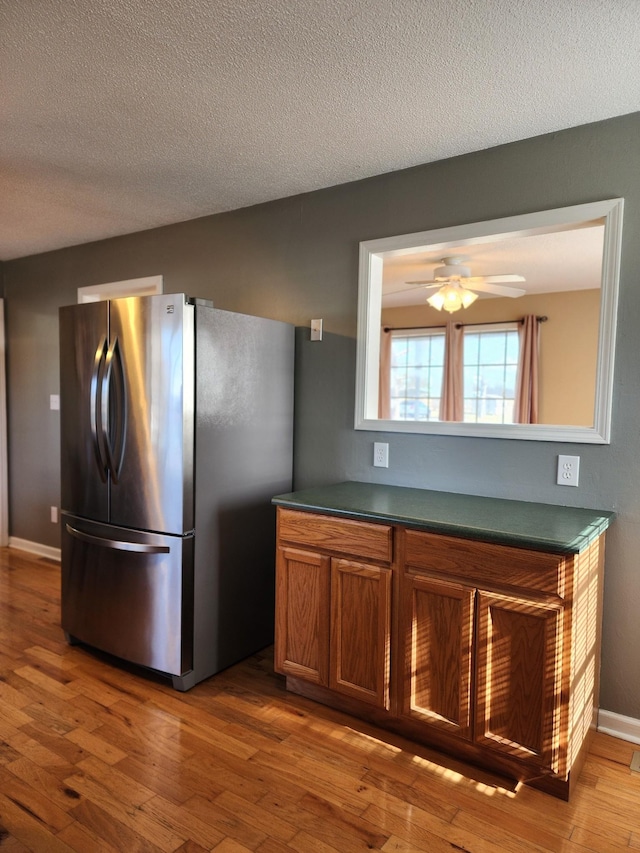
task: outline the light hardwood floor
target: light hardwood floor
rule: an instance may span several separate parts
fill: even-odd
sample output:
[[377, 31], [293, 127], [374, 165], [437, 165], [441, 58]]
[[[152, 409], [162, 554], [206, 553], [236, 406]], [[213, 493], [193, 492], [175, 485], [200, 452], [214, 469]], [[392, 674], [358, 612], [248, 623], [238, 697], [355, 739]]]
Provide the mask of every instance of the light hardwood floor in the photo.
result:
[[5, 851], [211, 851], [218, 853], [352, 853], [375, 850], [391, 853], [514, 853], [640, 850], [640, 774], [630, 773], [633, 745], [598, 734], [570, 804], [527, 788], [518, 788], [381, 732], [346, 716], [285, 692], [282, 680], [273, 673], [270, 648], [181, 695], [160, 681], [121, 668], [83, 649], [66, 645], [59, 624], [59, 565], [15, 550], [0, 549], [0, 848]]

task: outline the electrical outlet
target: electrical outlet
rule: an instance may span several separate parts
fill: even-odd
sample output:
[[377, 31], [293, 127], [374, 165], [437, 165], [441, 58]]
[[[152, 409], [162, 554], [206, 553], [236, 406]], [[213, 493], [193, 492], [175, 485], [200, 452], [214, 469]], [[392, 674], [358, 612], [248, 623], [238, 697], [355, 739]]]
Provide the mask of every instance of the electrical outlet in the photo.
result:
[[580, 456], [558, 455], [557, 480], [557, 485], [578, 486], [579, 478], [579, 474]]
[[374, 467], [382, 467], [389, 468], [389, 447], [388, 443], [374, 442], [374, 450], [373, 463]]

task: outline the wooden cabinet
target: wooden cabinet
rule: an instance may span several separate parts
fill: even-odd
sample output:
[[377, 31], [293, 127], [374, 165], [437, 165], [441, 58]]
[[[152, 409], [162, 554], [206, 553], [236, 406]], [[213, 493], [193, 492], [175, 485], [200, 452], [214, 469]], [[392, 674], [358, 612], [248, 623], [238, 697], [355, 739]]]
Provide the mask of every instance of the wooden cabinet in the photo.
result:
[[286, 676], [288, 689], [346, 711], [401, 734], [566, 798], [587, 750], [587, 737], [595, 722], [599, 684], [600, 614], [604, 536], [600, 535], [578, 554], [559, 554], [427, 532], [402, 524], [384, 524], [278, 507], [275, 669]]
[[289, 676], [299, 677], [324, 686], [328, 686], [329, 658], [329, 626], [330, 558], [320, 553], [286, 547], [280, 547], [277, 554], [276, 585], [276, 610], [274, 660], [277, 671]]
[[389, 709], [391, 603], [391, 569], [342, 559], [331, 559], [330, 646], [330, 688], [381, 708]]
[[276, 628], [274, 656], [276, 670], [288, 676], [332, 689], [337, 693], [383, 709], [390, 708], [391, 567], [392, 531], [390, 526], [279, 509], [276, 587]]
[[406, 575], [403, 581], [403, 605], [400, 617], [404, 648], [404, 672], [401, 680], [402, 714], [465, 739], [471, 739], [471, 699], [473, 632], [475, 590], [471, 587], [416, 575]]
[[565, 561], [561, 556], [409, 530], [405, 534], [404, 580], [406, 605], [401, 615], [406, 690], [403, 712], [466, 740], [553, 773], [559, 769], [558, 743], [560, 732], [562, 638]]
[[562, 607], [479, 591], [477, 597], [477, 674], [475, 738], [478, 743], [551, 771], [559, 770], [558, 744], [560, 736], [561, 676]]

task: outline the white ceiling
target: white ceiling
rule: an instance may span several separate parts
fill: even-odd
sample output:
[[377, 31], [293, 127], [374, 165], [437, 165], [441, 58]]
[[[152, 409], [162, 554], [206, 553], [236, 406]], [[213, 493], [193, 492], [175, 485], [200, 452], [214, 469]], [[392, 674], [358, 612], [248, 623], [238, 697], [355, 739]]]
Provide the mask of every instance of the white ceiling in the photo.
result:
[[640, 4], [635, 0], [261, 0], [0, 0], [0, 259], [8, 259], [193, 218], [370, 176], [640, 110]]

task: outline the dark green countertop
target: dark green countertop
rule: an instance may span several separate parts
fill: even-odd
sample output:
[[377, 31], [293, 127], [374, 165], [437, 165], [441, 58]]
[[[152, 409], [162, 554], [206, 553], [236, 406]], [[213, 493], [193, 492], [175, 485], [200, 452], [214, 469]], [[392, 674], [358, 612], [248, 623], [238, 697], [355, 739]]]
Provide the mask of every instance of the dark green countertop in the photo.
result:
[[398, 523], [433, 532], [562, 554], [581, 552], [594, 539], [606, 530], [615, 516], [613, 512], [426, 490], [404, 487], [356, 482], [346, 482], [279, 495], [273, 498], [273, 503], [279, 506], [357, 519]]

